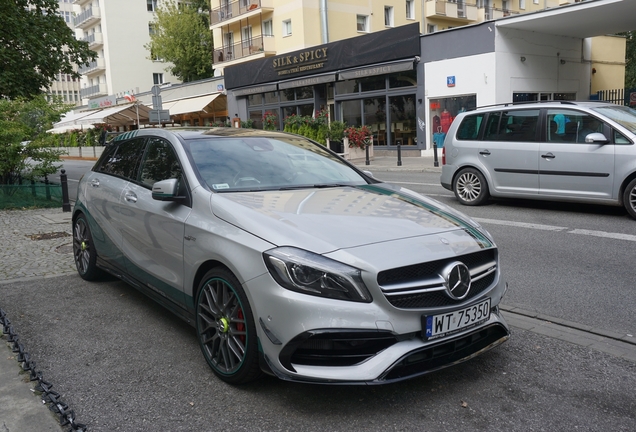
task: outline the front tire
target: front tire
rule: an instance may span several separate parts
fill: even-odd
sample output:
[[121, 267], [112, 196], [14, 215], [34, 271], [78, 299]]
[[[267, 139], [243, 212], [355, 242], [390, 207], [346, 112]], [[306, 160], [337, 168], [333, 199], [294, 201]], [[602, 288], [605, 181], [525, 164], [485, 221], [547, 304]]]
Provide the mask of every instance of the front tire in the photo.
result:
[[623, 203], [625, 208], [629, 214], [632, 218], [636, 219], [636, 179], [633, 179], [628, 185], [625, 190], [623, 196]]
[[453, 190], [456, 197], [461, 204], [471, 206], [479, 205], [485, 202], [489, 197], [489, 192], [487, 183], [481, 172], [473, 168], [465, 168], [458, 173], [453, 186]]
[[251, 308], [242, 287], [234, 275], [227, 270], [218, 268], [212, 270], [205, 274], [199, 287], [196, 302], [196, 330], [200, 347], [207, 362], [217, 376], [222, 380], [231, 384], [242, 384], [257, 379], [261, 374], [258, 359], [258, 344], [255, 324]]
[[103, 272], [97, 267], [96, 263], [97, 255], [91, 232], [85, 216], [81, 214], [76, 219], [73, 226], [73, 252], [75, 265], [80, 276], [85, 280], [90, 281], [94, 281], [99, 279], [103, 276]]

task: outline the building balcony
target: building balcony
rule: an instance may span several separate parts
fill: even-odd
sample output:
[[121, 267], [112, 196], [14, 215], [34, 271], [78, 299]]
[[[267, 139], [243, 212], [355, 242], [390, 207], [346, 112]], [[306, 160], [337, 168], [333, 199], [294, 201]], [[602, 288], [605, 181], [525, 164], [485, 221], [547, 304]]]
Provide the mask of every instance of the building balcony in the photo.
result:
[[101, 20], [100, 8], [91, 6], [72, 19], [76, 28], [85, 29], [93, 26]]
[[93, 50], [103, 45], [103, 37], [102, 33], [95, 33], [87, 35], [82, 40], [88, 42], [89, 48]]
[[210, 13], [210, 25], [211, 29], [230, 24], [259, 14], [263, 12], [272, 12], [274, 9], [273, 4], [275, 0], [238, 0], [222, 6], [212, 9]]
[[249, 41], [242, 41], [231, 46], [222, 47], [214, 50], [214, 64], [218, 64], [223, 63], [225, 67], [235, 63], [240, 63], [240, 61], [235, 61], [250, 57], [256, 58], [270, 56], [275, 54], [275, 40], [273, 36], [259, 36], [251, 38]]
[[427, 18], [442, 18], [454, 20], [461, 22], [477, 21], [478, 19], [477, 7], [474, 0], [468, 2], [464, 1], [429, 0], [427, 0], [425, 4], [425, 13]]
[[84, 88], [80, 90], [80, 98], [82, 99], [105, 96], [108, 95], [107, 85], [105, 83], [101, 83], [96, 85]]
[[513, 15], [519, 15], [519, 11], [512, 11], [507, 9], [489, 8], [480, 8], [478, 11], [478, 18], [480, 22], [496, 19]]
[[99, 58], [98, 59], [85, 66], [79, 67], [78, 72], [83, 75], [92, 75], [101, 72], [105, 71], [105, 64], [103, 59]]
[[72, 3], [76, 5], [82, 6], [86, 4], [91, 2], [93, 0], [73, 0]]

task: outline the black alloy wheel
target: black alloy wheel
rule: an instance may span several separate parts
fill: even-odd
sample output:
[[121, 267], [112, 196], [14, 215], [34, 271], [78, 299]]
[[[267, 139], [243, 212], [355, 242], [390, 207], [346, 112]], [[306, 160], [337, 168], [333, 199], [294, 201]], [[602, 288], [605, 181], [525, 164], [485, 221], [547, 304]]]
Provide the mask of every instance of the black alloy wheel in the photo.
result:
[[196, 328], [199, 344], [206, 360], [216, 375], [224, 381], [233, 384], [242, 384], [258, 378], [261, 374], [258, 362], [258, 345], [254, 320], [252, 312], [243, 289], [235, 276], [225, 269], [220, 268], [209, 271], [204, 277], [198, 291], [196, 302]]
[[453, 190], [456, 197], [462, 205], [475, 206], [484, 203], [489, 197], [488, 185], [482, 173], [473, 168], [465, 168], [459, 172], [455, 180]]
[[76, 219], [73, 226], [73, 255], [77, 270], [80, 276], [85, 280], [92, 281], [99, 279], [104, 273], [97, 267], [96, 262], [97, 255], [90, 230], [85, 217], [82, 213]]

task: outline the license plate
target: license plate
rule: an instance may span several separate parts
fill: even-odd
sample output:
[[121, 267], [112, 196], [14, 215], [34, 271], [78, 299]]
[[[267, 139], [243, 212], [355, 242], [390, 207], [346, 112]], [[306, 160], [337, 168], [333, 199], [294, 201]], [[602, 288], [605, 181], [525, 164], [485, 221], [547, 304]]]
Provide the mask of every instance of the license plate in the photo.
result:
[[490, 316], [490, 298], [480, 303], [467, 307], [467, 308], [433, 316], [422, 316], [423, 334], [424, 339], [428, 340], [443, 337], [480, 324], [488, 320]]

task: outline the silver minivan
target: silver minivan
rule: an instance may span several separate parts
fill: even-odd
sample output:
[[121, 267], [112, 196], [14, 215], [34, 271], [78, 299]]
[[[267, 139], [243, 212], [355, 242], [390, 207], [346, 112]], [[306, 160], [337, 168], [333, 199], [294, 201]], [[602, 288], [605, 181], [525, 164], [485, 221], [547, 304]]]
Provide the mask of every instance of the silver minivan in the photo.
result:
[[490, 196], [562, 201], [571, 201], [620, 206], [624, 206], [632, 217], [636, 219], [636, 109], [603, 102], [548, 101], [528, 103], [512, 103], [480, 108], [459, 114], [452, 123], [443, 144], [441, 185], [452, 192], [463, 205], [478, 205], [484, 203]]

